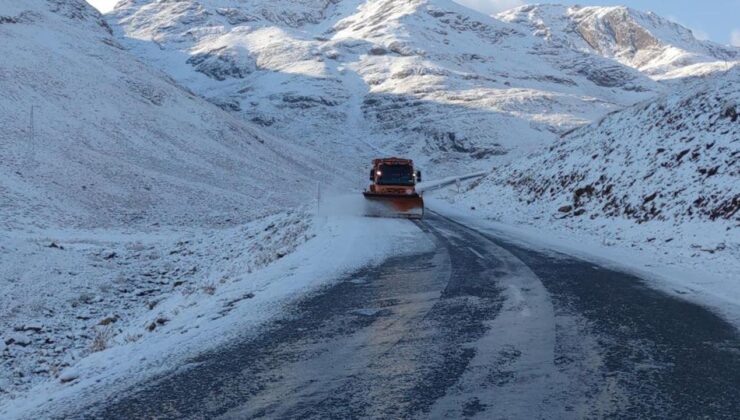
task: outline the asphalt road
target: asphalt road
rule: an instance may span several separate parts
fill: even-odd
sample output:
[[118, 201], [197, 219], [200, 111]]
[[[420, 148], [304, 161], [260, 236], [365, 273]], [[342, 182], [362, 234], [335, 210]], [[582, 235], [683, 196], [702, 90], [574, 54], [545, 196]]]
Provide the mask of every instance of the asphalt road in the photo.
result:
[[466, 418], [582, 418], [586, 417], [737, 418], [740, 414], [740, 333], [725, 321], [704, 308], [651, 289], [639, 278], [562, 255], [539, 253], [487, 236], [432, 213], [417, 225], [438, 244], [435, 250], [412, 258], [390, 259], [378, 267], [369, 267], [295, 304], [291, 317], [273, 322], [258, 336], [198, 357], [188, 369], [182, 369], [131, 390], [119, 399], [80, 413], [80, 417], [113, 419], [152, 418]]

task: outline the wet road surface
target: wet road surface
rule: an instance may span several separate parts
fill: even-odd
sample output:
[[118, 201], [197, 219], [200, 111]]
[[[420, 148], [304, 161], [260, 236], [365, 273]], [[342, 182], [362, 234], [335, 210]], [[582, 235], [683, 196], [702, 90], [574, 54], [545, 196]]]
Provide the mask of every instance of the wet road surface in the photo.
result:
[[273, 322], [258, 336], [194, 358], [190, 367], [141, 385], [112, 402], [91, 408], [78, 416], [85, 418], [338, 418], [580, 418], [589, 417], [736, 418], [740, 412], [740, 336], [737, 330], [709, 310], [649, 288], [639, 278], [561, 255], [538, 253], [483, 234], [429, 212], [417, 225], [436, 242], [435, 250], [409, 258], [390, 259], [378, 267], [369, 267], [295, 304], [291, 317]]

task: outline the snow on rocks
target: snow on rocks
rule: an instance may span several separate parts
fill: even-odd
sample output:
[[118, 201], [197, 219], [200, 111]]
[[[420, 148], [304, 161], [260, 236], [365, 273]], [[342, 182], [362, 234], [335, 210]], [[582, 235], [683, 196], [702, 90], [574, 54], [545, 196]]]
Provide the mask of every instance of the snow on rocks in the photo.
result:
[[31, 344], [32, 340], [27, 334], [16, 333], [14, 334], [10, 334], [5, 340], [5, 345], [14, 345], [18, 346], [25, 347]]
[[73, 381], [78, 378], [79, 378], [80, 374], [81, 373], [77, 370], [73, 368], [69, 368], [67, 369], [66, 369], [60, 373], [58, 378], [61, 383], [67, 383]]
[[36, 333], [40, 332], [43, 328], [43, 324], [41, 323], [26, 323], [14, 327], [15, 331], [23, 331], [36, 332]]

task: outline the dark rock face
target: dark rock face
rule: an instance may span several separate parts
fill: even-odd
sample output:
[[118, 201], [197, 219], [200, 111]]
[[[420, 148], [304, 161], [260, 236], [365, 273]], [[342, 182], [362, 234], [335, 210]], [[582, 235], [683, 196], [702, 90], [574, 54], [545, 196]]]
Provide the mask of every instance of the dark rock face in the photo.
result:
[[19, 16], [0, 16], [0, 25], [5, 24], [16, 24], [21, 22], [23, 17]]
[[208, 98], [209, 101], [225, 111], [237, 112], [242, 110], [241, 103], [238, 98]]
[[588, 66], [583, 66], [577, 70], [579, 74], [583, 75], [590, 81], [598, 86], [607, 87], [619, 87], [623, 86], [628, 82], [634, 79], [634, 77], [628, 73], [623, 71], [623, 69], [617, 66], [609, 68], [599, 68]]
[[388, 52], [385, 48], [377, 46], [373, 47], [368, 51], [368, 54], [373, 55], [386, 55]]
[[740, 104], [727, 104], [724, 110], [723, 115], [725, 118], [729, 118], [733, 123], [737, 121], [739, 113], [738, 112], [738, 107], [740, 107]]
[[267, 127], [272, 126], [275, 122], [275, 118], [266, 116], [259, 115], [251, 118], [250, 121], [261, 126]]
[[226, 18], [229, 24], [233, 25], [237, 25], [245, 23], [258, 21], [259, 17], [246, 13], [240, 9], [230, 8], [220, 8], [215, 10], [217, 14]]
[[245, 59], [244, 54], [239, 54], [224, 47], [214, 50], [193, 54], [186, 62], [193, 66], [198, 72], [202, 73], [211, 78], [221, 81], [231, 78], [242, 79], [256, 70], [256, 64], [250, 56]]
[[394, 41], [388, 45], [388, 50], [399, 55], [404, 56], [422, 55], [424, 51], [417, 51], [412, 47], [401, 42], [397, 41]]
[[427, 7], [427, 13], [431, 16], [437, 19], [441, 30], [461, 32], [472, 32], [482, 39], [492, 43], [498, 43], [503, 39], [510, 36], [522, 36], [524, 35], [511, 28], [495, 28], [485, 23], [460, 14], [452, 11], [441, 10], [433, 6]]
[[282, 96], [282, 101], [287, 104], [291, 107], [304, 108], [310, 108], [321, 105], [330, 107], [338, 105], [339, 102], [331, 99], [326, 98], [322, 96], [313, 96], [297, 94], [286, 94]]

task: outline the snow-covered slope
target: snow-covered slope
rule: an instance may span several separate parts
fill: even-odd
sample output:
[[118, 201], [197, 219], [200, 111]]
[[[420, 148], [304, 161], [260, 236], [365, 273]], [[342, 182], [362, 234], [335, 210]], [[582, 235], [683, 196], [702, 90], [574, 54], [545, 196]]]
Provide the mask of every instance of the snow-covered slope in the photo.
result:
[[435, 163], [431, 172], [441, 174], [456, 163], [480, 165], [490, 157], [511, 151], [524, 150], [552, 141], [560, 133], [586, 123], [610, 111], [656, 94], [662, 87], [638, 71], [601, 56], [562, 47], [560, 60], [551, 60], [545, 42], [512, 25], [478, 13], [447, 0], [387, 0], [295, 1], [188, 0], [175, 2], [130, 0], [119, 3], [109, 20], [124, 45], [200, 95], [299, 144], [307, 144], [340, 161], [363, 164], [372, 154], [396, 152]]
[[641, 223], [656, 219], [680, 222], [692, 220], [713, 220], [740, 221], [740, 120], [740, 73], [736, 70], [676, 93], [668, 95], [608, 116], [594, 125], [578, 129], [564, 137], [545, 152], [495, 171], [495, 178], [521, 192], [526, 200], [546, 200], [552, 203], [572, 206], [575, 212], [585, 211], [584, 217], [625, 217]]
[[[251, 218], [260, 213], [298, 203], [307, 184], [313, 192], [314, 182], [301, 175], [316, 170], [314, 162], [299, 163], [301, 151], [279, 142], [176, 84], [172, 79], [138, 61], [115, 41], [100, 14], [82, 0], [24, 0], [0, 3], [0, 127], [0, 226], [11, 227], [30, 225], [98, 226], [205, 222], [222, 223]], [[30, 128], [32, 107], [34, 125]]]
[[[328, 167], [310, 153], [280, 141], [195, 95], [162, 73], [147, 66], [120, 47], [101, 15], [82, 0], [13, 0], [0, 3], [0, 407], [46, 379], [64, 388], [64, 369], [107, 348], [136, 343], [145, 349], [162, 334], [164, 323], [181, 319], [194, 302], [211, 307], [221, 305], [214, 295], [227, 287], [237, 297], [257, 293], [252, 282], [236, 281], [290, 253], [310, 238], [311, 216], [291, 208], [314, 195], [317, 176], [320, 180]], [[105, 359], [98, 367], [125, 366], [126, 359]], [[157, 306], [166, 301], [174, 304], [168, 309]], [[158, 349], [163, 358], [170, 349]], [[15, 418], [4, 412], [1, 418]]]
[[672, 263], [687, 264], [693, 260], [703, 265], [702, 269], [725, 275], [740, 273], [740, 237], [737, 232], [740, 227], [740, 68], [693, 83], [681, 90], [610, 115], [590, 126], [578, 129], [565, 136], [549, 149], [507, 166], [497, 168], [462, 197], [462, 203], [470, 202], [479, 210], [496, 219], [592, 235], [610, 244], [631, 244], [676, 258]]
[[619, 6], [610, 7], [546, 5], [526, 5], [501, 13], [496, 18], [516, 25], [521, 30], [544, 39], [551, 44], [602, 55], [639, 70], [657, 79], [671, 79], [724, 70], [729, 63], [740, 61], [740, 49], [697, 39], [689, 29], [650, 12], [641, 12], [630, 8]]

